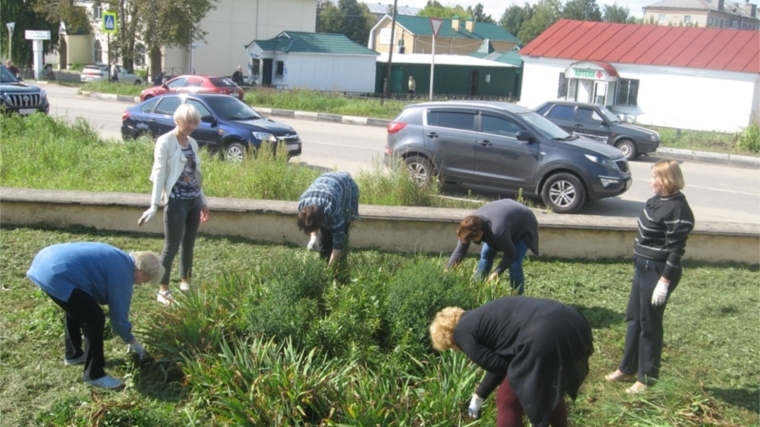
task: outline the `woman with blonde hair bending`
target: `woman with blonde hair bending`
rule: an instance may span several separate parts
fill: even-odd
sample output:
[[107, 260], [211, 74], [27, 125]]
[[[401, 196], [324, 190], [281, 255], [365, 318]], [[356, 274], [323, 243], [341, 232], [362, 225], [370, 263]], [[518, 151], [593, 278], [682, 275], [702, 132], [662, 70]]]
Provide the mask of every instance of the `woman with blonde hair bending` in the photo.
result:
[[682, 274], [681, 259], [684, 254], [689, 232], [693, 229], [695, 220], [686, 198], [680, 191], [686, 185], [678, 163], [674, 161], [659, 161], [652, 167], [650, 183], [654, 196], [648, 200], [638, 219], [638, 232], [634, 245], [634, 274], [626, 314], [627, 329], [623, 357], [617, 370], [605, 377], [608, 382], [636, 382], [625, 392], [632, 394], [643, 392], [652, 383], [658, 379], [663, 345], [663, 317], [668, 298], [678, 285]]
[[440, 351], [451, 349], [464, 352], [470, 359], [486, 371], [486, 375], [473, 395], [469, 407], [469, 415], [476, 419], [484, 400], [498, 387], [496, 399], [498, 427], [522, 427], [524, 413], [535, 427], [567, 427], [567, 411], [564, 397], [566, 393], [574, 400], [589, 371], [588, 359], [593, 352], [593, 340], [590, 326], [583, 315], [573, 308], [552, 300], [523, 297], [507, 297], [492, 301], [472, 311], [465, 311], [457, 307], [448, 307], [439, 312], [429, 328], [433, 347]]
[[150, 220], [156, 213], [160, 203], [164, 203], [164, 223], [165, 243], [161, 256], [165, 273], [161, 279], [157, 301], [168, 306], [173, 300], [169, 287], [172, 263], [178, 251], [180, 252], [180, 290], [190, 291], [194, 245], [200, 222], [205, 222], [209, 215], [207, 201], [202, 189], [203, 179], [198, 144], [190, 135], [200, 123], [200, 113], [190, 104], [181, 104], [174, 113], [175, 128], [157, 139], [154, 151], [154, 162], [151, 175], [152, 187], [151, 206], [138, 221], [139, 226]]

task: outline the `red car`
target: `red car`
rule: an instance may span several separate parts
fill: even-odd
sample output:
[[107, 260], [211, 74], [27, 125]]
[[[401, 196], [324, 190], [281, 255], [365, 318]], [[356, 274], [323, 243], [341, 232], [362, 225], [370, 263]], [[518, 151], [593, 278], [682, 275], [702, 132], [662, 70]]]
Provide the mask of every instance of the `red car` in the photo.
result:
[[244, 100], [244, 91], [228, 77], [224, 77], [203, 75], [180, 75], [169, 80], [159, 86], [156, 86], [143, 90], [140, 95], [141, 102], [159, 95], [170, 92], [175, 93], [211, 93], [226, 94], [234, 96], [241, 100]]

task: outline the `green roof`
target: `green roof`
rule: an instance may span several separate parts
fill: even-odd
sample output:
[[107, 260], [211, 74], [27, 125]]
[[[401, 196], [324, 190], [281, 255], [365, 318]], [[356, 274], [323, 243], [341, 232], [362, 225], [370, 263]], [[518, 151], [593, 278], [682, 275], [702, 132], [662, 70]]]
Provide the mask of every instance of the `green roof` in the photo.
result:
[[352, 41], [343, 34], [299, 32], [293, 31], [284, 31], [274, 38], [266, 40], [255, 40], [251, 42], [256, 44], [264, 51], [292, 53], [318, 53], [341, 54], [366, 55], [377, 55], [378, 53], [364, 46]]
[[[466, 30], [464, 20], [460, 24], [460, 31], [455, 31], [452, 27], [452, 19], [444, 19], [437, 35], [441, 37], [475, 39], [487, 39], [497, 41], [513, 42], [517, 44], [521, 43], [519, 39], [499, 25], [480, 22], [475, 22], [474, 31], [470, 32]], [[421, 35], [432, 36], [433, 34], [430, 18], [405, 15], [397, 15], [396, 22], [415, 35]]]
[[516, 66], [521, 67], [523, 63], [519, 51], [513, 51], [507, 52], [491, 52], [493, 53], [476, 52], [469, 55], [471, 56], [489, 60], [497, 62], [504, 63]]

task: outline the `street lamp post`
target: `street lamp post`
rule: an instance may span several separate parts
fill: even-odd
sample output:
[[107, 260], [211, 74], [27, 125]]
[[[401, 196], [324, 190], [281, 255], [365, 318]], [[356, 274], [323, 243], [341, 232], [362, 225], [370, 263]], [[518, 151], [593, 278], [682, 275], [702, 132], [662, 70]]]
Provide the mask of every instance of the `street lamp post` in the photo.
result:
[[8, 22], [10, 23], [6, 23], [6, 24], [8, 31], [9, 36], [8, 39], [8, 59], [12, 59], [12, 35], [14, 30], [15, 24], [15, 22]]

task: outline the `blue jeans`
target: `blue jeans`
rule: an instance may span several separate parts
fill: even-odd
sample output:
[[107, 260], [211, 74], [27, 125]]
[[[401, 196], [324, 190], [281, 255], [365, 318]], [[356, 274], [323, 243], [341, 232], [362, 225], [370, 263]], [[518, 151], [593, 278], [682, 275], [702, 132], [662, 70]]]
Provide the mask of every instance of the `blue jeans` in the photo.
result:
[[[518, 295], [522, 295], [524, 291], [524, 281], [525, 279], [522, 264], [528, 249], [527, 243], [523, 240], [519, 240], [516, 244], [516, 250], [517, 254], [515, 259], [509, 267], [510, 281], [512, 289], [517, 290]], [[483, 279], [490, 273], [493, 263], [498, 251], [492, 248], [485, 242], [483, 243], [477, 270], [474, 277], [476, 279]]]

